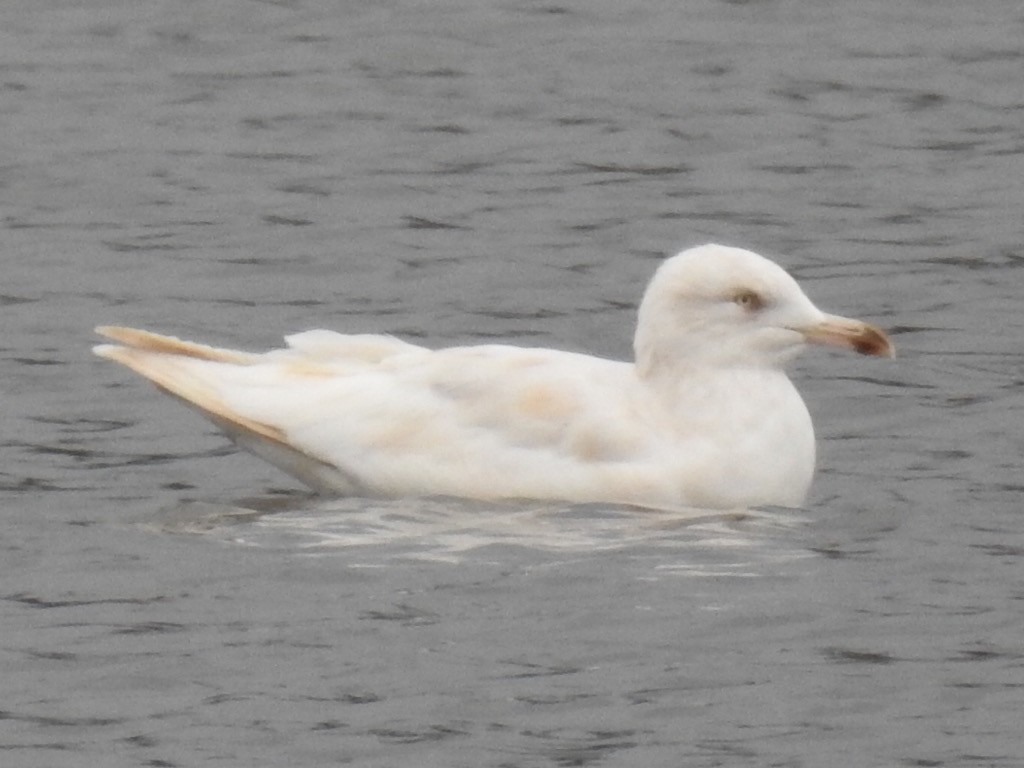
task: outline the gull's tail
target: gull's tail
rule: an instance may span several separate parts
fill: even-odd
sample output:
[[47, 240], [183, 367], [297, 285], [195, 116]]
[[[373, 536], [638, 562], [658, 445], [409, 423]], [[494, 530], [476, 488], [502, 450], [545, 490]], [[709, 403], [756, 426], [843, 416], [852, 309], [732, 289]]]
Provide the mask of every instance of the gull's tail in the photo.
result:
[[258, 355], [203, 345], [138, 329], [113, 326], [99, 326], [95, 332], [120, 343], [97, 345], [93, 350], [97, 355], [120, 363], [151, 381], [163, 390], [197, 409], [231, 434], [239, 430], [281, 443], [287, 443], [284, 433], [274, 427], [246, 418], [229, 407], [222, 398], [215, 370], [211, 370], [210, 364], [237, 366], [253, 365], [258, 359]]
[[359, 484], [345, 473], [294, 446], [283, 429], [243, 415], [227, 403], [223, 393], [228, 379], [238, 380], [238, 370], [261, 363], [262, 355], [203, 345], [138, 329], [112, 326], [102, 326], [95, 329], [97, 333], [119, 343], [97, 345], [93, 350], [97, 355], [122, 364], [154, 383], [158, 387], [195, 409], [219, 427], [236, 443], [311, 486], [319, 490], [353, 488]]

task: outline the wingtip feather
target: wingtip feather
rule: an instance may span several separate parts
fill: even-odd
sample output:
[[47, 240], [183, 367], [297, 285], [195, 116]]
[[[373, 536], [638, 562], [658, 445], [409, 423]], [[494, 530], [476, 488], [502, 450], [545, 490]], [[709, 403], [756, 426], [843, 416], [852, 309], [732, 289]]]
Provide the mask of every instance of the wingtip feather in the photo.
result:
[[[119, 343], [122, 347], [169, 355], [236, 364], [250, 364], [257, 356], [250, 353], [214, 347], [184, 340], [176, 337], [128, 327], [100, 325], [95, 328], [96, 333]], [[102, 356], [109, 357], [112, 355], [96, 352]], [[110, 345], [99, 345], [103, 347]]]
[[112, 344], [99, 344], [92, 347], [92, 352], [97, 356], [108, 359], [116, 360], [116, 350], [121, 349], [120, 347]]

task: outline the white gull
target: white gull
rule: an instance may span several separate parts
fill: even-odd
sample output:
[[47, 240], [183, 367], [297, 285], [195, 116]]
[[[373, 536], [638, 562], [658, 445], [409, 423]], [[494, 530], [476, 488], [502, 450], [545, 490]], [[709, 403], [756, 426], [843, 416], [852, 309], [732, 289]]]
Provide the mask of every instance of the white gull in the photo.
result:
[[205, 415], [241, 446], [323, 493], [390, 497], [445, 495], [485, 500], [524, 499], [622, 503], [661, 508], [688, 506], [726, 509], [765, 505], [800, 506], [809, 488], [816, 460], [813, 427], [805, 404], [782, 368], [809, 342], [839, 345], [868, 355], [893, 356], [893, 347], [884, 333], [870, 324], [820, 312], [783, 268], [751, 251], [711, 244], [687, 250], [661, 264], [640, 303], [633, 363], [555, 350], [489, 344], [432, 350], [383, 335], [345, 335], [320, 329], [288, 336], [286, 349], [255, 353], [216, 348], [130, 328], [100, 327], [97, 332], [119, 343], [96, 346], [96, 354], [122, 363]]

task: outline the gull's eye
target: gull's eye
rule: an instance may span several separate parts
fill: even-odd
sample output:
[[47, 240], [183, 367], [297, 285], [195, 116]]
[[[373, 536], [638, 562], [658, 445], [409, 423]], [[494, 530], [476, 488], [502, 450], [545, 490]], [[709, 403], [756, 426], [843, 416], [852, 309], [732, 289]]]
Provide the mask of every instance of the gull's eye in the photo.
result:
[[736, 304], [749, 312], [754, 312], [760, 310], [765, 306], [766, 302], [761, 295], [752, 290], [741, 290], [734, 295], [733, 300]]

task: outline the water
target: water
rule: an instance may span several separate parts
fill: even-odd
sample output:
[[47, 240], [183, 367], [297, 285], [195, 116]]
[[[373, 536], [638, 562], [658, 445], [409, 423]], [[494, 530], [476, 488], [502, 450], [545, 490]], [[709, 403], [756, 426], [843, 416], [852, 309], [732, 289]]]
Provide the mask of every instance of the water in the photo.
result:
[[[0, 742], [5, 766], [230, 766], [1015, 766], [1024, 763], [1021, 502], [1024, 107], [1020, 86], [1024, 14], [1017, 3], [591, 2], [279, 3], [61, 2], [7, 2], [0, 12], [0, 200], [3, 206], [3, 523]], [[794, 368], [819, 430], [820, 471], [806, 508], [694, 519], [639, 515], [624, 509], [314, 499], [258, 460], [232, 452], [206, 423], [88, 351], [93, 324], [124, 323], [258, 350], [303, 327], [392, 332], [431, 345], [495, 338], [627, 357], [636, 298], [660, 257], [710, 239], [779, 255], [820, 306], [891, 328], [900, 356], [893, 363], [812, 350]]]

